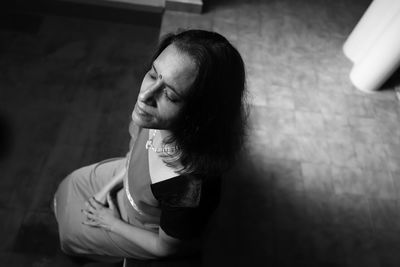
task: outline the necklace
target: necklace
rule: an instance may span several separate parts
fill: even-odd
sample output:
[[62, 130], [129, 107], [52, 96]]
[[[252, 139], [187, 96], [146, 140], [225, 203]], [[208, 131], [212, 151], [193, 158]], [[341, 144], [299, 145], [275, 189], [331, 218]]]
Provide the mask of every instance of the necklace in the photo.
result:
[[175, 152], [179, 150], [178, 146], [166, 146], [166, 144], [163, 144], [161, 148], [156, 148], [153, 144], [154, 139], [156, 135], [159, 131], [158, 130], [154, 130], [152, 135], [147, 141], [145, 147], [147, 150], [150, 149], [157, 153], [161, 153], [163, 152], [169, 154], [175, 153]]

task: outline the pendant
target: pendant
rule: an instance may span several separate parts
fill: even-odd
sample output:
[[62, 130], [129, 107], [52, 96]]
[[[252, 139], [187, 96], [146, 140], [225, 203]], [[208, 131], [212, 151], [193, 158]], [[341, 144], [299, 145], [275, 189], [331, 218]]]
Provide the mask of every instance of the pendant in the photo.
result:
[[145, 145], [145, 147], [147, 150], [152, 147], [152, 140], [148, 140]]

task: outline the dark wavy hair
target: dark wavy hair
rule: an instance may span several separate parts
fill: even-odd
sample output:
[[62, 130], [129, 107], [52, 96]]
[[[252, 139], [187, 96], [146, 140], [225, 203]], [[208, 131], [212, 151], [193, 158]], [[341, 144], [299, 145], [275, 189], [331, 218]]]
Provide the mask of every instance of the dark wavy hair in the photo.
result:
[[[242, 149], [245, 137], [247, 111], [245, 99], [245, 70], [244, 63], [237, 49], [223, 36], [215, 32], [200, 30], [188, 30], [173, 34], [167, 34], [160, 43], [152, 59], [153, 62], [168, 45], [174, 45], [179, 51], [188, 55], [194, 60], [198, 70], [198, 74], [188, 94], [182, 111], [176, 124], [170, 130], [173, 136], [165, 142], [170, 143], [175, 142], [181, 150], [172, 158], [178, 159], [182, 168], [179, 173], [202, 174], [211, 174], [219, 175], [230, 167]], [[173, 162], [165, 160], [166, 163], [173, 166]]]

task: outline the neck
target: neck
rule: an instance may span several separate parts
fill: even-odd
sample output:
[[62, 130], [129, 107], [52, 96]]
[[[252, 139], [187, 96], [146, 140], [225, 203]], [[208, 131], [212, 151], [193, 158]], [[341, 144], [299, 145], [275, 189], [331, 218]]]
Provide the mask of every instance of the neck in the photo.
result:
[[172, 133], [168, 130], [158, 130], [159, 132], [160, 137], [162, 137], [159, 139], [164, 140], [168, 138], [168, 137], [172, 135]]
[[[151, 129], [152, 133], [150, 139], [152, 140], [152, 144], [156, 149], [164, 147], [164, 142], [162, 142], [166, 140], [173, 134], [168, 130], [163, 130], [155, 129]], [[175, 145], [173, 144], [169, 144], [168, 147], [172, 147]]]

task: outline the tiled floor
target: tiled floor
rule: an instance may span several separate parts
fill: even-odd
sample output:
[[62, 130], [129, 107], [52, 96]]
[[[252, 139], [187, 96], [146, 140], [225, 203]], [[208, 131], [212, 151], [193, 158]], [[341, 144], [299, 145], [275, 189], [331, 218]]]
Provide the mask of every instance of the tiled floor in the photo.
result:
[[364, 94], [353, 88], [348, 78], [352, 63], [344, 57], [341, 48], [346, 38], [370, 3], [368, 0], [346, 1], [307, 0], [303, 1], [279, 0], [232, 1], [213, 1], [206, 13], [201, 16], [167, 12], [164, 16], [161, 32], [165, 33], [180, 28], [202, 28], [220, 32], [233, 42], [242, 54], [247, 65], [249, 100], [251, 107], [249, 139], [249, 154], [234, 174], [226, 181], [224, 198], [204, 258], [205, 266], [216, 266], [220, 264], [240, 266], [367, 266], [375, 267], [400, 266], [400, 186], [400, 104], [391, 88], [375, 94]]
[[158, 39], [162, 14], [144, 14], [131, 12], [133, 24], [125, 20], [117, 23], [118, 17], [113, 11], [103, 12], [103, 20], [85, 19], [84, 14], [76, 15], [57, 9], [64, 16], [24, 14], [6, 16], [1, 12], [0, 47], [0, 125], [1, 129], [0, 190], [0, 266], [80, 266], [84, 264], [60, 253], [56, 222], [50, 208], [52, 198], [57, 186], [66, 175], [78, 167], [107, 158], [124, 155], [127, 151], [129, 139], [128, 126], [130, 115], [147, 62]]
[[[248, 154], [244, 156], [238, 167], [224, 182], [222, 202], [207, 235], [203, 256], [203, 266], [312, 266], [379, 267], [400, 266], [400, 106], [392, 89], [373, 94], [364, 94], [352, 87], [348, 79], [351, 63], [342, 55], [341, 46], [370, 2], [366, 0], [303, 0], [213, 0], [203, 15], [165, 12], [162, 23], [161, 33], [190, 27], [214, 30], [223, 34], [234, 43], [244, 57], [247, 68], [249, 102], [251, 107]], [[52, 194], [60, 180], [70, 171], [80, 166], [125, 153], [128, 141], [127, 124], [141, 74], [142, 68], [149, 56], [148, 48], [155, 44], [159, 32], [155, 27], [123, 25], [105, 22], [48, 16], [42, 21], [32, 20], [27, 34], [1, 31], [0, 62], [0, 122], [14, 136], [10, 152], [1, 158], [0, 201], [0, 233], [3, 238], [0, 247], [0, 262], [10, 266], [77, 266], [82, 264], [59, 253], [53, 218], [49, 207]], [[135, 266], [191, 266], [188, 261], [175, 263], [131, 263]]]

